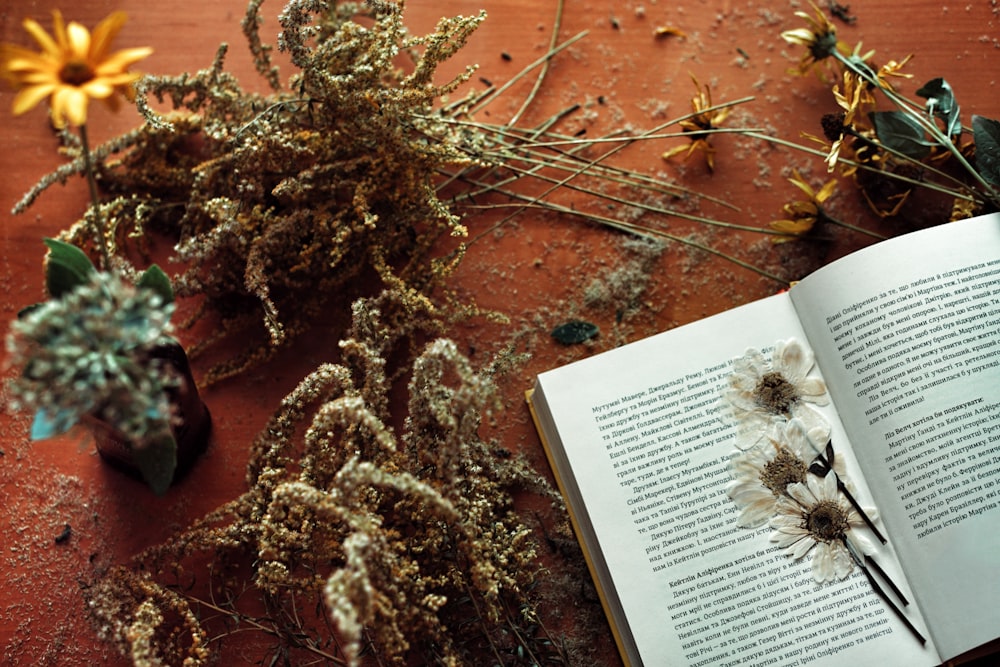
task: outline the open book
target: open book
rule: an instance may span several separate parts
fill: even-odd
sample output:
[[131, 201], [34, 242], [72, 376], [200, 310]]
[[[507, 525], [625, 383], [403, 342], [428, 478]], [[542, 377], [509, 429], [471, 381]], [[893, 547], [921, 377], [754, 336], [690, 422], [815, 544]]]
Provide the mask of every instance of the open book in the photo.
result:
[[[938, 665], [1000, 637], [1000, 215], [994, 214], [908, 234], [856, 252], [819, 270], [785, 292], [539, 375], [530, 396], [535, 417], [626, 663], [633, 666], [816, 665]], [[807, 556], [795, 561], [769, 539], [772, 529], [737, 527], [738, 508], [725, 492], [736, 427], [720, 418], [720, 392], [747, 347], [767, 352], [778, 340], [799, 339], [816, 354], [816, 373], [826, 382], [832, 403], [818, 409], [831, 425], [832, 440], [862, 505], [876, 507], [888, 545], [878, 545], [877, 559], [910, 601], [904, 613], [929, 640], [923, 646], [875, 593], [857, 567], [844, 579], [817, 585]]]

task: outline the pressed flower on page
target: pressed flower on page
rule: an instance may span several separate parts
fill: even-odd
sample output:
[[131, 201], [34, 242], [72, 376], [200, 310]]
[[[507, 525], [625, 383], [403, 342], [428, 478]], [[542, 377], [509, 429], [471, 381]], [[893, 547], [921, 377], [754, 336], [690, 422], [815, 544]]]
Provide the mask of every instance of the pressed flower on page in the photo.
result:
[[[731, 458], [730, 467], [734, 480], [727, 485], [726, 492], [741, 511], [737, 521], [739, 526], [752, 528], [764, 525], [777, 513], [778, 499], [788, 496], [787, 487], [792, 484], [805, 482], [811, 465], [817, 456], [815, 446], [801, 421], [794, 419], [781, 426], [776, 426], [773, 433], [757, 447], [736, 454]], [[836, 458], [833, 469], [843, 477], [844, 472], [842, 458]]]
[[[822, 478], [808, 475], [806, 482], [789, 485], [787, 489], [788, 496], [777, 500], [778, 514], [769, 521], [772, 529], [771, 540], [785, 550], [785, 554], [799, 560], [812, 550], [811, 563], [814, 579], [819, 583], [846, 578], [853, 569], [854, 558], [848, 548], [854, 548], [856, 553], [871, 554], [875, 552], [872, 543], [854, 530], [865, 525], [861, 517], [839, 492], [836, 479], [832, 474]], [[864, 508], [870, 517], [875, 514], [874, 509]]]
[[814, 358], [811, 352], [796, 339], [776, 342], [770, 363], [759, 350], [749, 348], [743, 356], [734, 360], [732, 373], [722, 395], [722, 415], [736, 422], [737, 428], [736, 445], [739, 450], [747, 450], [762, 442], [775, 427], [791, 419], [799, 419], [807, 433], [818, 442], [827, 442], [831, 430], [825, 418], [811, 406], [827, 406], [829, 399], [824, 381], [809, 374], [814, 365]]

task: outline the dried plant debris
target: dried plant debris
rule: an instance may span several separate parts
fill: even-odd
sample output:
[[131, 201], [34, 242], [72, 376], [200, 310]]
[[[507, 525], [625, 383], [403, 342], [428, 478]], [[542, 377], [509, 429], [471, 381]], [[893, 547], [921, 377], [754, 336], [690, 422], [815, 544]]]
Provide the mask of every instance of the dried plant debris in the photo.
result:
[[[279, 49], [289, 54], [296, 71], [284, 85], [258, 33], [260, 0], [251, 3], [244, 24], [258, 69], [275, 90], [266, 96], [248, 92], [223, 67], [226, 48], [223, 44], [212, 67], [193, 74], [145, 77], [139, 87], [139, 106], [148, 120], [143, 126], [94, 149], [106, 198], [101, 207], [117, 251], [129, 239], [141, 239], [149, 232], [164, 232], [178, 239], [177, 255], [189, 268], [173, 280], [179, 296], [205, 295], [205, 310], [222, 313], [226, 333], [263, 316], [273, 344], [283, 343], [313, 320], [329, 296], [373, 282], [354, 280], [365, 272], [418, 301], [427, 300], [462, 252], [460, 246], [447, 257], [430, 257], [431, 246], [443, 236], [465, 236], [465, 226], [437, 196], [434, 183], [438, 170], [480, 164], [470, 154], [479, 140], [471, 128], [441, 123], [433, 105], [471, 76], [473, 67], [443, 85], [432, 83], [436, 67], [459, 50], [486, 15], [444, 18], [430, 36], [409, 36], [402, 22], [402, 4], [291, 1], [280, 15]], [[79, 160], [43, 180], [19, 205], [22, 209], [45, 187], [80, 169]], [[91, 240], [82, 221], [68, 231], [67, 240], [84, 245]], [[162, 114], [151, 109], [153, 99], [173, 108]], [[237, 361], [218, 376], [239, 370]], [[409, 67], [397, 66], [402, 57], [409, 57]]]
[[[448, 339], [434, 340], [413, 362], [408, 379], [407, 417], [398, 430], [392, 426], [386, 358], [410, 331], [390, 323], [407, 298], [395, 291], [355, 303], [352, 336], [341, 342], [343, 363], [321, 365], [289, 394], [254, 443], [248, 468], [248, 491], [202, 519], [174, 539], [137, 556], [132, 565], [115, 568], [89, 589], [91, 611], [101, 634], [140, 664], [206, 664], [216, 622], [266, 631], [297, 649], [344, 664], [356, 664], [362, 652], [373, 651], [389, 665], [419, 656], [444, 664], [466, 664], [462, 654], [478, 642], [498, 652], [559, 654], [554, 643], [540, 635], [529, 595], [539, 569], [530, 532], [515, 513], [508, 488], [533, 486], [552, 496], [516, 457], [498, 455], [496, 446], [479, 439], [479, 426], [495, 407], [493, 371], [476, 372]], [[179, 582], [211, 580], [209, 592], [200, 597], [196, 587]], [[249, 608], [271, 610], [263, 619], [243, 610]], [[325, 610], [326, 623], [314, 620], [317, 604]], [[248, 564], [241, 578], [235, 575], [235, 563]]]

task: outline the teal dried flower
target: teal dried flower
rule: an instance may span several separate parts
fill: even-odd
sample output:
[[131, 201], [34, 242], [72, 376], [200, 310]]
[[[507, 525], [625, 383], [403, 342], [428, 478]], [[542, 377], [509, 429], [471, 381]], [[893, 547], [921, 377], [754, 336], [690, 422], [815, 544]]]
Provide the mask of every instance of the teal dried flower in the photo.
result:
[[7, 339], [9, 362], [23, 370], [9, 385], [13, 408], [34, 409], [36, 414], [31, 433], [32, 440], [64, 433], [88, 413], [112, 424], [136, 446], [170, 433], [171, 410], [165, 388], [177, 385], [177, 379], [161, 361], [151, 357], [151, 350], [169, 339], [170, 319], [174, 306], [159, 290], [126, 284], [115, 274], [92, 271], [80, 285], [27, 311], [13, 323]]

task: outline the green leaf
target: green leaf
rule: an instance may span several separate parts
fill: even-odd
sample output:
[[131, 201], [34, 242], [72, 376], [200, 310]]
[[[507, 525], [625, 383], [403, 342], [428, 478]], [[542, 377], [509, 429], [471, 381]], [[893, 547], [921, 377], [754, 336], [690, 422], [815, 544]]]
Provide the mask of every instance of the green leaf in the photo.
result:
[[939, 77], [924, 84], [916, 93], [927, 100], [926, 110], [929, 115], [944, 118], [946, 134], [949, 138], [961, 132], [960, 117], [960, 109], [954, 97], [953, 90], [944, 79]]
[[924, 130], [918, 121], [903, 112], [897, 111], [877, 111], [869, 114], [878, 138], [883, 145], [908, 157], [919, 160], [927, 156], [933, 144], [927, 141]]
[[972, 120], [973, 135], [976, 152], [976, 168], [979, 173], [987, 182], [996, 187], [1000, 187], [1000, 121], [995, 120], [981, 116], [973, 115]]
[[164, 495], [172, 483], [177, 463], [177, 447], [175, 439], [168, 433], [151, 440], [140, 447], [132, 445], [131, 452], [133, 457], [142, 473], [144, 479], [154, 493], [158, 496]]
[[46, 272], [46, 288], [51, 297], [58, 298], [70, 292], [77, 287], [90, 281], [91, 274], [96, 270], [88, 256], [76, 246], [56, 239], [46, 238], [42, 240], [50, 250], [45, 264]]
[[567, 345], [581, 343], [597, 335], [599, 330], [597, 326], [589, 322], [578, 320], [572, 320], [556, 327], [551, 333], [552, 337], [562, 344]]
[[147, 288], [159, 293], [164, 300], [165, 304], [173, 303], [174, 299], [174, 294], [170, 280], [166, 273], [157, 265], [153, 263], [141, 276], [137, 283], [137, 287]]

